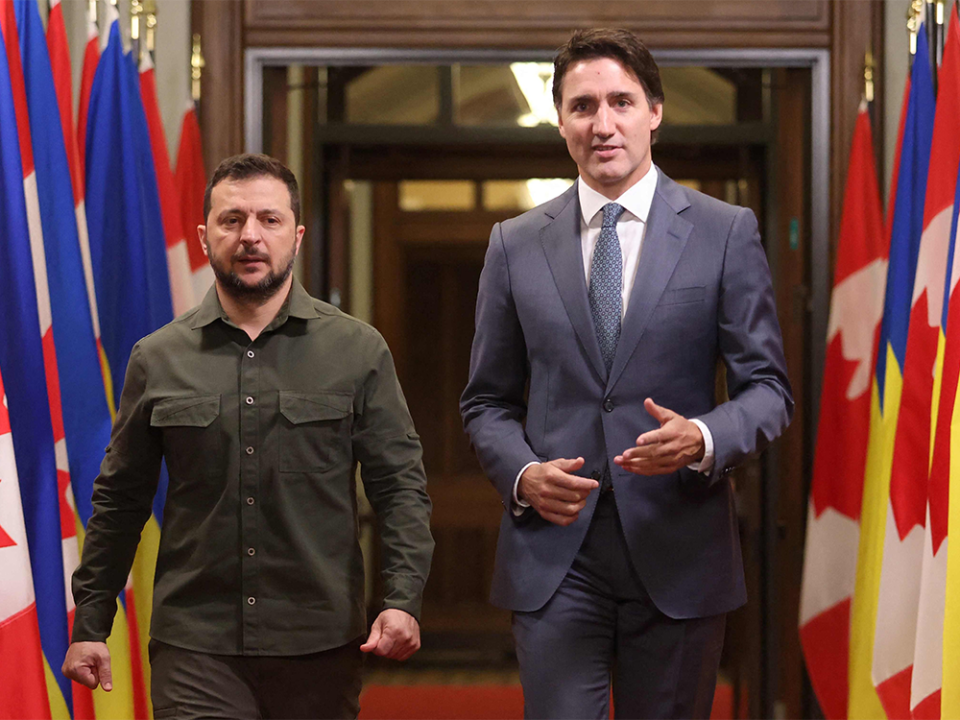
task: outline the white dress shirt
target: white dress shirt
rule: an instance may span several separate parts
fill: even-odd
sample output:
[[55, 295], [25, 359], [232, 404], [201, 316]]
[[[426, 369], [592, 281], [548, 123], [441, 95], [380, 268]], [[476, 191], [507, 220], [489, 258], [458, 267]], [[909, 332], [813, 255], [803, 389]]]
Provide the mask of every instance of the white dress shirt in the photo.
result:
[[[581, 245], [587, 288], [590, 283], [590, 273], [594, 251], [602, 228], [603, 208], [608, 203], [615, 202], [625, 208], [617, 223], [617, 234], [620, 242], [622, 259], [622, 292], [621, 320], [626, 320], [626, 312], [633, 287], [650, 210], [657, 185], [658, 173], [657, 167], [651, 164], [650, 170], [613, 202], [580, 180], [577, 185], [581, 213]], [[690, 419], [702, 432], [704, 443], [704, 456], [701, 461], [688, 465], [691, 470], [707, 473], [713, 467], [714, 451], [712, 435], [706, 425], [698, 419]], [[533, 462], [524, 466], [517, 475], [514, 487], [513, 498], [518, 507], [513, 509], [517, 514], [530, 505], [516, 495], [520, 478], [525, 470], [537, 462]]]

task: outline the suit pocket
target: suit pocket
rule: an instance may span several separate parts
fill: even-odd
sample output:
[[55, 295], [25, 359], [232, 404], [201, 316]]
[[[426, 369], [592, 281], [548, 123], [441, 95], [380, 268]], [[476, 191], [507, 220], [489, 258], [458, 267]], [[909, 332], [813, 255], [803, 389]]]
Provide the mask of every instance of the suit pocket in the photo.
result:
[[162, 430], [164, 454], [168, 466], [182, 475], [205, 475], [223, 471], [223, 453], [220, 423], [221, 395], [197, 395], [193, 396], [164, 398], [156, 402], [152, 410], [150, 425]]
[[682, 288], [670, 289], [665, 291], [659, 303], [660, 306], [670, 305], [687, 304], [703, 302], [706, 294], [706, 290], [705, 286], [692, 286]]
[[303, 393], [288, 391], [279, 391], [280, 412], [283, 417], [281, 430], [279, 467], [281, 472], [318, 472], [351, 462], [351, 434], [353, 394], [331, 393]]

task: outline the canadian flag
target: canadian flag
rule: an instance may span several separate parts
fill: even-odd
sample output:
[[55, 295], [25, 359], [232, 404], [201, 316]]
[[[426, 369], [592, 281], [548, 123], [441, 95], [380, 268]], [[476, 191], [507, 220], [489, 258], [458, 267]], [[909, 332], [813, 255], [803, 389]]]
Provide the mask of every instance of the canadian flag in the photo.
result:
[[186, 239], [193, 281], [194, 297], [199, 302], [213, 283], [214, 279], [213, 272], [201, 247], [197, 233], [197, 226], [206, 223], [203, 211], [203, 199], [207, 180], [204, 165], [199, 124], [193, 101], [187, 105], [182, 122], [176, 169], [176, 184], [180, 198], [180, 209], [183, 229]]
[[185, 238], [182, 225], [181, 211], [176, 193], [174, 176], [171, 168], [158, 100], [154, 66], [149, 52], [144, 54], [139, 67], [141, 94], [148, 124], [163, 219], [167, 251], [168, 269], [175, 317], [191, 309], [196, 303], [188, 245], [190, 238]]
[[847, 717], [850, 614], [856, 576], [862, 491], [869, 435], [871, 384], [884, 300], [888, 244], [884, 231], [867, 104], [862, 102], [853, 138], [840, 232], [828, 330], [828, 343], [813, 477], [808, 514], [804, 570], [801, 595], [800, 638], [813, 686], [826, 718], [833, 720]]
[[44, 667], [32, 576], [6, 397], [0, 376], [0, 510], [0, 576], [3, 580], [3, 590], [0, 594], [0, 676], [8, 679], [0, 696], [0, 717], [51, 718], [44, 674]]

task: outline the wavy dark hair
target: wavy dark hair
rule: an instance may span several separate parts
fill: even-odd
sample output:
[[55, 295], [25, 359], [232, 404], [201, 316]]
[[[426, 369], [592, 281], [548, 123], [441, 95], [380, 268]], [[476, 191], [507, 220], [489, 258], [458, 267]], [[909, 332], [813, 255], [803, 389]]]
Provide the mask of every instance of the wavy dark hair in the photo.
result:
[[275, 158], [262, 154], [240, 154], [226, 158], [219, 164], [205, 189], [204, 200], [204, 219], [208, 218], [211, 208], [211, 196], [213, 187], [226, 180], [242, 180], [266, 176], [278, 179], [286, 185], [290, 195], [290, 202], [296, 225], [300, 225], [300, 200], [298, 183], [292, 171]]
[[[629, 30], [614, 28], [594, 28], [575, 31], [567, 43], [558, 48], [554, 59], [553, 98], [558, 113], [561, 109], [563, 80], [569, 68], [579, 62], [600, 58], [610, 58], [616, 60], [638, 80], [644, 89], [648, 104], [651, 108], [664, 102], [664, 95], [658, 66], [650, 52], [641, 40]], [[652, 133], [655, 141], [659, 128]]]

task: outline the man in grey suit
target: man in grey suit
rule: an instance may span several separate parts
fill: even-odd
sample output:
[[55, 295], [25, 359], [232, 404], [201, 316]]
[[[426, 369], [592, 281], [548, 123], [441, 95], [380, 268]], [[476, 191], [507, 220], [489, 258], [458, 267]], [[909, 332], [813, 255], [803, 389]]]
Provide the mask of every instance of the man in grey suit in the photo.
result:
[[[493, 229], [480, 283], [469, 381], [460, 403], [465, 425], [483, 467], [504, 500], [492, 594], [493, 603], [511, 610], [527, 717], [607, 717], [611, 680], [617, 717], [709, 717], [727, 613], [746, 601], [730, 469], [781, 434], [793, 410], [768, 267], [753, 213], [679, 186], [651, 164], [651, 147], [662, 118], [663, 92], [656, 63], [641, 42], [627, 30], [591, 30], [576, 32], [555, 58], [554, 95], [561, 133], [579, 170], [579, 182], [563, 195]], [[718, 405], [714, 397], [717, 359], [726, 365], [729, 400]]]

